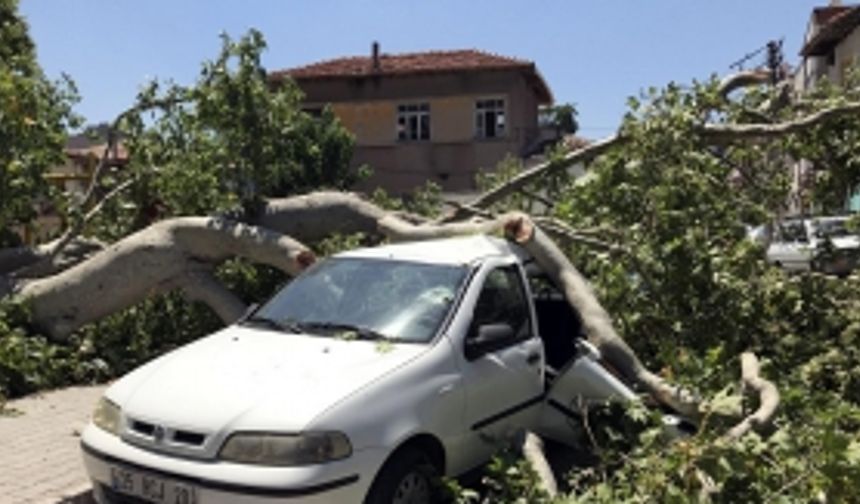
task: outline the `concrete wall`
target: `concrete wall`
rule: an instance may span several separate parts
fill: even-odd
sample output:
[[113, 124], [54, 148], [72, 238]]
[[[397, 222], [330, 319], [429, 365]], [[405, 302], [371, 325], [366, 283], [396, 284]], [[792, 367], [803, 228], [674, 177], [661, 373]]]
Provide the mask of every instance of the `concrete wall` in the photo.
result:
[[860, 55], [860, 28], [856, 28], [836, 47], [834, 64], [830, 71], [830, 79], [842, 85], [849, 69], [855, 65]]
[[[800, 89], [811, 89], [819, 79], [826, 76], [831, 83], [842, 84], [850, 68], [856, 65], [860, 57], [860, 27], [856, 28], [835, 47], [831, 64], [826, 56], [814, 56], [805, 58], [803, 62], [803, 81]], [[807, 41], [812, 37], [808, 34]]]
[[[538, 99], [522, 73], [513, 71], [488, 71], [471, 73], [438, 75], [433, 74], [397, 77], [370, 77], [351, 79], [308, 80], [297, 82], [306, 95], [305, 103], [311, 107], [330, 103], [333, 111], [348, 129], [356, 135], [356, 147], [353, 162], [355, 167], [366, 164], [373, 168], [375, 174], [358, 189], [367, 190], [380, 187], [394, 193], [408, 192], [433, 180], [446, 191], [462, 191], [475, 189], [474, 178], [479, 169], [493, 169], [508, 153], [518, 157], [538, 136]], [[430, 141], [401, 141], [397, 139], [397, 105], [428, 102], [430, 109]], [[506, 134], [503, 138], [475, 139], [475, 101], [483, 98], [504, 98], [506, 106]]]

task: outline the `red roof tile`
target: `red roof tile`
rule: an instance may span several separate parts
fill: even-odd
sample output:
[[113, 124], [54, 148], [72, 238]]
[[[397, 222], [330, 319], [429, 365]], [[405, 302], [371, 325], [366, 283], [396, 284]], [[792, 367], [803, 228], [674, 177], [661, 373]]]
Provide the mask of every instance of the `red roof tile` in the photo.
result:
[[852, 8], [849, 6], [829, 6], [825, 7], [817, 7], [813, 9], [813, 15], [817, 24], [822, 25], [829, 23], [833, 18]]
[[860, 23], [860, 6], [833, 6], [824, 8], [814, 9], [813, 14], [820, 26], [818, 32], [802, 47], [800, 55], [805, 56], [824, 56], [836, 45], [851, 33]]
[[398, 76], [422, 74], [502, 70], [522, 70], [535, 79], [535, 83], [542, 100], [550, 103], [552, 99], [549, 89], [537, 71], [533, 62], [489, 53], [472, 49], [465, 50], [436, 51], [396, 54], [379, 54], [379, 68], [374, 68], [373, 58], [369, 56], [355, 56], [332, 59], [294, 68], [271, 72], [271, 78], [276, 81], [287, 76], [299, 81], [321, 79], [356, 78], [375, 76]]

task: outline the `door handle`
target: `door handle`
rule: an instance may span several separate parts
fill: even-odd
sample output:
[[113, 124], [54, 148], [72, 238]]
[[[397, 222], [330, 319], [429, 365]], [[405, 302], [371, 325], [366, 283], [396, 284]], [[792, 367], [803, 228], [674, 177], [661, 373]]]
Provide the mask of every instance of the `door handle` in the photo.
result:
[[536, 365], [540, 363], [541, 357], [540, 353], [536, 352], [532, 353], [531, 353], [527, 356], [526, 361], [529, 365]]

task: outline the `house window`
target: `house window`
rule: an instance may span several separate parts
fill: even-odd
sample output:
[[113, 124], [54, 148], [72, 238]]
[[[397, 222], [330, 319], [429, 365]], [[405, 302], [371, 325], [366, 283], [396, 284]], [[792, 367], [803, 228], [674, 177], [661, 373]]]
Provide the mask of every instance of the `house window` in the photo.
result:
[[309, 106], [307, 107], [303, 107], [302, 110], [309, 115], [314, 118], [321, 118], [323, 113], [323, 106]]
[[505, 109], [505, 103], [503, 99], [484, 99], [476, 101], [476, 136], [479, 138], [496, 138], [505, 136], [506, 132]]
[[430, 140], [430, 113], [429, 104], [425, 103], [420, 104], [407, 104], [398, 106], [397, 123], [397, 129], [398, 139], [402, 141]]

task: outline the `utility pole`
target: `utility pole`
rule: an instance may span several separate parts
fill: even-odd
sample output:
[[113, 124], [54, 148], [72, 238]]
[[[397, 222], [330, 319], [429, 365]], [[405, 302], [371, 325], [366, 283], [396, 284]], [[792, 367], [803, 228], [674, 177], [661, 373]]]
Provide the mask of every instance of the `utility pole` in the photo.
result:
[[783, 46], [783, 39], [778, 40], [770, 40], [763, 46], [745, 55], [740, 59], [730, 65], [730, 68], [742, 71], [748, 62], [762, 53], [766, 51], [766, 57], [765, 64], [771, 75], [771, 83], [774, 85], [785, 78], [786, 72], [784, 65]]
[[784, 61], [783, 52], [783, 39], [778, 40], [780, 41], [772, 40], [767, 43], [767, 66], [771, 74], [771, 82], [774, 86], [776, 84], [785, 78], [785, 70], [783, 65]]

